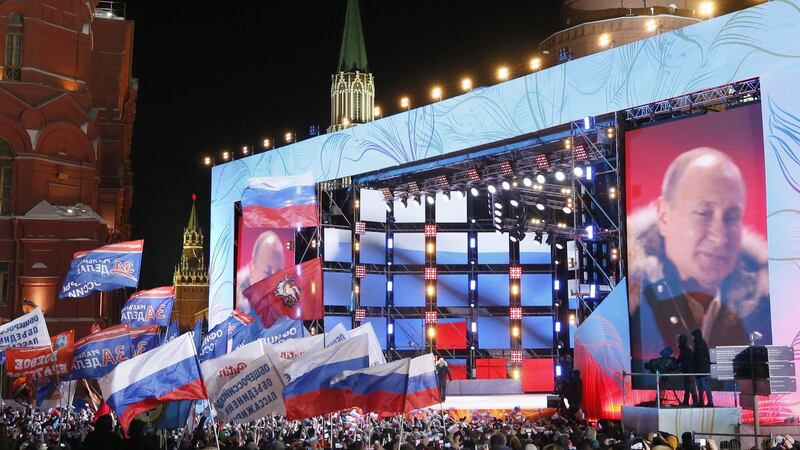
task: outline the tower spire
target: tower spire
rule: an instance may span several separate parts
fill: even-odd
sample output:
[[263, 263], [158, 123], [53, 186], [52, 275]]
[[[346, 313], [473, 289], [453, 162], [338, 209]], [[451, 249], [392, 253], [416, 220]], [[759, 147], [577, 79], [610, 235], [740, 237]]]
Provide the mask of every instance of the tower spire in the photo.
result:
[[339, 58], [338, 68], [337, 72], [356, 72], [369, 73], [368, 68], [365, 42], [362, 27], [358, 0], [348, 0], [343, 34]]
[[192, 199], [193, 203], [187, 227], [187, 231], [195, 230], [199, 228], [196, 211], [196, 198], [197, 198], [196, 194], [192, 194]]
[[332, 76], [331, 93], [331, 125], [327, 128], [328, 132], [338, 131], [355, 125], [372, 121], [373, 116], [375, 89], [373, 76], [368, 70], [365, 42], [361, 22], [358, 0], [348, 0], [345, 21], [337, 70]]

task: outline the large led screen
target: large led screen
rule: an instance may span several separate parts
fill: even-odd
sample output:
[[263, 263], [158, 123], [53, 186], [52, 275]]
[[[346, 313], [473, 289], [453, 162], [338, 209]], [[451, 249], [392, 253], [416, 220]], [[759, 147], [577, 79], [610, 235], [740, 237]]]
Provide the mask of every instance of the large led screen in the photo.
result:
[[510, 303], [509, 294], [509, 275], [506, 273], [498, 274], [478, 274], [477, 281], [478, 305], [482, 307], [508, 307]]
[[397, 350], [419, 350], [423, 349], [425, 345], [423, 325], [423, 320], [415, 318], [413, 319], [396, 319], [394, 328], [395, 346]]
[[467, 246], [468, 244], [467, 233], [459, 232], [450, 232], [437, 233], [436, 242], [436, 260], [437, 264], [467, 264]]
[[349, 263], [352, 261], [352, 237], [350, 229], [323, 228], [324, 258], [325, 261]]
[[239, 229], [239, 244], [237, 249], [236, 300], [236, 308], [241, 311], [247, 313], [251, 312], [248, 301], [242, 294], [249, 286], [286, 267], [294, 264], [294, 250], [287, 250], [286, 242], [294, 242], [294, 229], [252, 228], [243, 226], [240, 220]]
[[469, 303], [468, 286], [469, 288], [469, 277], [465, 274], [443, 274], [438, 276], [437, 285], [437, 305], [440, 307], [467, 307]]
[[329, 306], [349, 306], [351, 302], [352, 282], [352, 274], [349, 272], [329, 272], [327, 271], [323, 273], [323, 297], [324, 305]]
[[365, 232], [360, 238], [360, 249], [359, 262], [367, 264], [385, 264], [386, 260], [386, 252], [385, 248], [386, 244], [386, 234], [381, 232]]
[[478, 233], [478, 264], [509, 264], [509, 241], [508, 234], [499, 234], [495, 232]]
[[478, 319], [478, 334], [479, 348], [484, 349], [510, 349], [509, 320], [508, 316], [480, 316]]
[[394, 233], [394, 264], [425, 264], [425, 238], [423, 233]]
[[552, 305], [552, 293], [553, 283], [551, 274], [523, 274], [521, 281], [520, 300], [522, 306], [537, 306], [548, 307]]
[[522, 326], [522, 348], [552, 348], [553, 334], [554, 325], [552, 316], [524, 316], [521, 322]]
[[453, 192], [450, 198], [446, 199], [442, 193], [437, 193], [435, 199], [435, 215], [437, 223], [463, 223], [467, 221], [467, 198], [460, 192]]
[[701, 331], [709, 347], [746, 344], [748, 333], [757, 331], [764, 335], [759, 344], [771, 343], [770, 311], [767, 257], [765, 198], [765, 168], [760, 104], [747, 106], [631, 131], [626, 134], [626, 172], [628, 284], [633, 372], [642, 371], [642, 362], [659, 356], [659, 351], [668, 346], [677, 350], [677, 335], [687, 335], [691, 344], [693, 329]]
[[361, 189], [360, 192], [360, 220], [365, 221], [384, 223], [386, 222], [386, 206], [387, 204], [382, 192], [377, 190]]
[[360, 305], [366, 307], [382, 307], [386, 305], [386, 297], [387, 287], [386, 276], [381, 274], [368, 274], [363, 278], [361, 279], [360, 288]]
[[423, 276], [415, 274], [411, 275], [402, 275], [398, 274], [393, 276], [393, 281], [394, 305], [398, 307], [421, 307], [425, 305], [425, 289]]

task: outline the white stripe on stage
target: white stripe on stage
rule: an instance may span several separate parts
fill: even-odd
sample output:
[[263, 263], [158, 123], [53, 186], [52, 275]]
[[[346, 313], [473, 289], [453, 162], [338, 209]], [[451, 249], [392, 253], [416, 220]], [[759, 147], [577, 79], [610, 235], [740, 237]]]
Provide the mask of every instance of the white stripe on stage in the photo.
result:
[[522, 410], [547, 409], [547, 394], [519, 394], [517, 395], [469, 395], [457, 396], [449, 395], [442, 406], [447, 409], [462, 409], [475, 410], [498, 409], [506, 409], [510, 410], [519, 406]]

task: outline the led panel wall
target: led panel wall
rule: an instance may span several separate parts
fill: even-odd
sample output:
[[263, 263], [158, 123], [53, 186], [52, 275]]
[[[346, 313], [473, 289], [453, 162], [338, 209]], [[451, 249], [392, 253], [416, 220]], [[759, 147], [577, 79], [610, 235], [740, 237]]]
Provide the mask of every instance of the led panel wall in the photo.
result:
[[394, 233], [394, 264], [424, 264], [425, 260], [425, 239], [423, 233]]
[[366, 232], [360, 239], [360, 262], [367, 264], [385, 264], [386, 260], [385, 245], [386, 247], [386, 237], [385, 233], [379, 232]]
[[478, 233], [478, 264], [509, 264], [509, 243], [508, 234], [489, 233]]
[[551, 274], [523, 274], [521, 281], [521, 306], [541, 306], [548, 307], [552, 305], [552, 301], [553, 283]]
[[405, 208], [399, 200], [394, 200], [394, 215], [396, 223], [421, 223], [425, 221], [425, 196], [421, 196], [421, 204], [417, 205], [409, 199]]
[[351, 252], [352, 244], [352, 240], [351, 231], [347, 229], [325, 228], [323, 236], [324, 240], [324, 257], [325, 261], [340, 262], [348, 263], [352, 261], [352, 256]]
[[348, 272], [326, 272], [324, 274], [324, 285], [323, 289], [324, 301], [324, 305], [329, 306], [350, 306], [352, 287], [352, 275]]
[[[520, 243], [520, 262], [523, 264], [549, 264], [551, 261], [551, 249], [549, 245], [539, 243], [534, 241], [535, 233], [527, 233], [525, 238]], [[547, 237], [543, 236], [543, 241], [545, 241]], [[567, 253], [571, 255], [575, 253]]]
[[478, 319], [478, 332], [479, 348], [484, 349], [510, 349], [509, 318], [506, 316], [499, 316], [495, 317], [487, 316], [480, 316]]
[[553, 321], [552, 316], [525, 316], [522, 320], [522, 346], [525, 348], [551, 348], [553, 344], [552, 340], [553, 334]]
[[423, 349], [425, 345], [424, 336], [423, 319], [419, 318], [414, 318], [410, 319], [396, 319], [394, 328], [395, 340], [395, 348], [399, 350], [419, 350]]
[[462, 350], [467, 348], [467, 318], [448, 318], [438, 320], [436, 340], [436, 348], [440, 350], [455, 350], [460, 349]]
[[371, 324], [382, 349], [385, 350], [387, 349], [387, 322], [386, 317], [366, 317], [365, 322]]
[[386, 276], [381, 274], [368, 274], [367, 276], [361, 279], [360, 288], [360, 305], [366, 307], [382, 307], [386, 305]]
[[435, 205], [436, 223], [463, 223], [467, 221], [467, 198], [460, 192], [458, 193], [452, 193], [451, 197], [448, 201], [441, 193], [437, 193], [435, 197], [436, 201]]
[[478, 306], [509, 306], [509, 276], [506, 272], [499, 274], [478, 274], [477, 282], [478, 302]]
[[326, 315], [324, 319], [324, 325], [326, 331], [330, 331], [338, 324], [342, 324], [348, 331], [352, 328], [351, 323], [352, 325], [351, 316], [336, 316]]
[[467, 274], [446, 274], [438, 276], [437, 285], [437, 303], [439, 307], [468, 307], [469, 303], [469, 278]]
[[386, 223], [386, 203], [382, 192], [377, 190], [361, 189], [360, 192], [360, 217], [362, 221], [378, 222], [382, 223]]
[[411, 275], [393, 275], [394, 306], [398, 307], [421, 307], [425, 305], [425, 301], [424, 280], [422, 274], [415, 274]]
[[468, 244], [467, 233], [438, 233], [436, 239], [436, 260], [437, 264], [467, 264], [467, 250]]

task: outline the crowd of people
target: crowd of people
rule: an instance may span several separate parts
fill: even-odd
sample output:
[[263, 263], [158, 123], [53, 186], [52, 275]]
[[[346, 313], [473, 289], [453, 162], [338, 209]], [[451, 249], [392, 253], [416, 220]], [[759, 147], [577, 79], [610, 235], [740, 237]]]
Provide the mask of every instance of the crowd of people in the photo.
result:
[[[623, 431], [619, 422], [604, 421], [589, 424], [580, 413], [571, 416], [565, 409], [548, 417], [529, 418], [516, 410], [502, 419], [474, 414], [471, 418], [449, 416], [445, 411], [434, 409], [413, 416], [380, 418], [373, 414], [362, 415], [354, 411], [299, 421], [287, 421], [278, 416], [246, 424], [217, 424], [202, 417], [192, 431], [188, 429], [149, 431], [144, 429], [144, 422], [135, 419], [125, 437], [111, 414], [94, 418], [90, 410], [68, 412], [60, 408], [44, 412], [32, 409], [5, 407], [0, 425], [0, 450], [102, 449], [125, 450], [167, 449], [172, 450], [205, 449], [238, 450], [316, 450], [329, 449], [366, 450], [709, 450], [741, 449], [739, 441], [734, 439], [718, 442], [685, 432], [680, 437], [656, 431], [645, 436]], [[762, 450], [800, 450], [800, 444], [787, 434], [763, 442]]]

